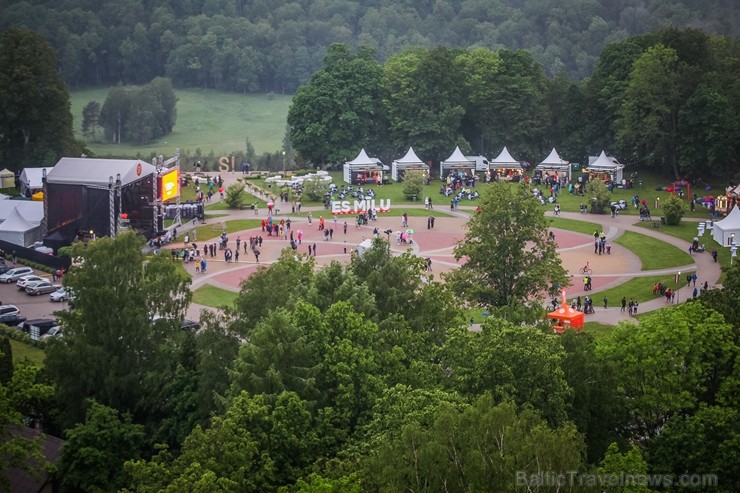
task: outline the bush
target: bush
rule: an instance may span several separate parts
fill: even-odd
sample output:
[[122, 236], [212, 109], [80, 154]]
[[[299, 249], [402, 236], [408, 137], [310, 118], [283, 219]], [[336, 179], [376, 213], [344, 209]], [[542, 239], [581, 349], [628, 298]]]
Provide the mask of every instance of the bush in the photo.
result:
[[604, 213], [609, 206], [611, 199], [611, 195], [606, 184], [600, 180], [596, 179], [588, 182], [585, 188], [584, 194], [591, 204], [591, 213], [600, 214]]
[[418, 171], [410, 171], [405, 173], [403, 179], [403, 193], [406, 199], [412, 200], [415, 196], [418, 197], [422, 192], [424, 184], [424, 176], [422, 172]]
[[242, 207], [245, 201], [244, 189], [244, 185], [241, 183], [234, 183], [226, 189], [225, 201], [229, 208], [238, 209]]
[[678, 225], [687, 211], [687, 207], [684, 201], [675, 196], [672, 196], [661, 205], [663, 209], [665, 220], [666, 225]]
[[317, 176], [307, 180], [304, 180], [303, 185], [303, 195], [312, 201], [323, 201], [326, 195], [329, 191], [329, 184]]

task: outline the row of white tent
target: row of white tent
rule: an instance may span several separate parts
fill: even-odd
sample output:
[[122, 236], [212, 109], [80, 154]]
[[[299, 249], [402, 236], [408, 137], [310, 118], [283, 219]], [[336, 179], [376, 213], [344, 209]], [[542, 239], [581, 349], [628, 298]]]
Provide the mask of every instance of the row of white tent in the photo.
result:
[[[482, 156], [465, 156], [457, 146], [453, 153], [445, 160], [440, 162], [440, 176], [444, 176], [452, 170], [478, 171], [499, 170], [516, 170], [521, 172], [523, 168], [519, 160], [514, 159], [506, 146], [496, 158], [489, 160]], [[624, 166], [613, 157], [608, 156], [604, 150], [599, 156], [591, 156], [586, 170], [593, 173], [608, 175], [612, 181], [622, 182]], [[369, 157], [363, 148], [356, 158], [344, 164], [344, 182], [352, 183], [352, 173], [368, 171], [386, 172], [389, 168], [383, 165], [379, 159]], [[402, 158], [393, 161], [391, 168], [391, 176], [394, 181], [399, 181], [405, 171], [416, 170], [430, 172], [430, 166], [422, 161], [411, 147]], [[565, 175], [571, 179], [571, 163], [561, 158], [554, 147], [549, 155], [535, 169], [545, 172], [551, 172]]]
[[13, 200], [4, 195], [0, 195], [0, 240], [24, 247], [30, 246], [41, 239], [42, 233], [42, 224], [44, 216], [44, 203], [40, 201], [20, 200]]

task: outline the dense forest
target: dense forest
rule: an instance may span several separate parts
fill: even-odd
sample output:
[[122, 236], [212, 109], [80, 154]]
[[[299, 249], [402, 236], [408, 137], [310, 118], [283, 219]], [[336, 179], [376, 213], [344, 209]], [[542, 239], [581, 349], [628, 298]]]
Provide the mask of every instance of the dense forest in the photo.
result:
[[176, 87], [200, 87], [242, 92], [295, 92], [320, 66], [330, 44], [343, 43], [353, 48], [364, 46], [374, 49], [379, 63], [410, 46], [446, 46], [452, 48], [525, 49], [544, 67], [548, 76], [565, 73], [575, 80], [590, 76], [603, 48], [610, 42], [664, 27], [696, 28], [712, 34], [740, 35], [740, 6], [728, 0], [553, 0], [410, 0], [398, 1], [376, 0], [101, 0], [28, 0], [22, 1], [0, 0], [0, 32], [10, 27], [24, 27], [41, 33], [59, 53], [59, 69], [70, 87], [146, 83], [158, 76], [170, 77]]

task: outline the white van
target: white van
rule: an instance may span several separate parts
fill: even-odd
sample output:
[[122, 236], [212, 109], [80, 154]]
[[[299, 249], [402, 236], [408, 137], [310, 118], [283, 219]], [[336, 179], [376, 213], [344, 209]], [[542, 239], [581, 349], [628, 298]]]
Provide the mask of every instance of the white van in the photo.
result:
[[19, 267], [8, 270], [4, 273], [0, 275], [0, 283], [9, 283], [14, 282], [24, 276], [34, 274], [33, 269], [29, 267]]

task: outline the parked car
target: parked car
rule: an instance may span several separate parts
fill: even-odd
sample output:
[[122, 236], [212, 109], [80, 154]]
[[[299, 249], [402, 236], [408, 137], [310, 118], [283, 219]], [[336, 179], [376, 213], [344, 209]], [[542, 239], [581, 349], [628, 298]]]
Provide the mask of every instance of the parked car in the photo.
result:
[[0, 315], [0, 324], [6, 325], [10, 327], [16, 327], [18, 326], [27, 320], [27, 318], [22, 316], [18, 314], [14, 314], [12, 315]]
[[3, 262], [4, 263], [0, 263], [0, 274], [4, 274], [5, 273], [12, 268], [8, 266], [8, 265]]
[[55, 302], [61, 302], [70, 300], [72, 298], [71, 293], [69, 289], [65, 287], [60, 287], [55, 291], [50, 293], [49, 298], [50, 296], [50, 301]]
[[37, 340], [54, 327], [58, 327], [58, 322], [53, 319], [34, 319], [32, 320], [27, 320], [20, 326], [20, 330], [30, 335], [32, 339]]
[[47, 280], [44, 278], [34, 274], [30, 274], [20, 278], [16, 281], [16, 285], [19, 290], [24, 290], [29, 283]]
[[20, 314], [20, 310], [14, 305], [0, 305], [0, 318], [6, 316], [18, 315]]
[[54, 284], [47, 280], [42, 280], [28, 283], [25, 289], [26, 293], [30, 295], [37, 296], [43, 294], [52, 293], [60, 288], [60, 284]]
[[46, 333], [40, 336], [40, 339], [45, 339], [53, 337], [60, 337], [62, 336], [62, 332], [60, 327], [58, 326], [54, 326], [49, 329]]
[[24, 276], [33, 274], [33, 269], [29, 267], [19, 267], [8, 270], [7, 272], [0, 274], [0, 283], [10, 283], [16, 281]]

